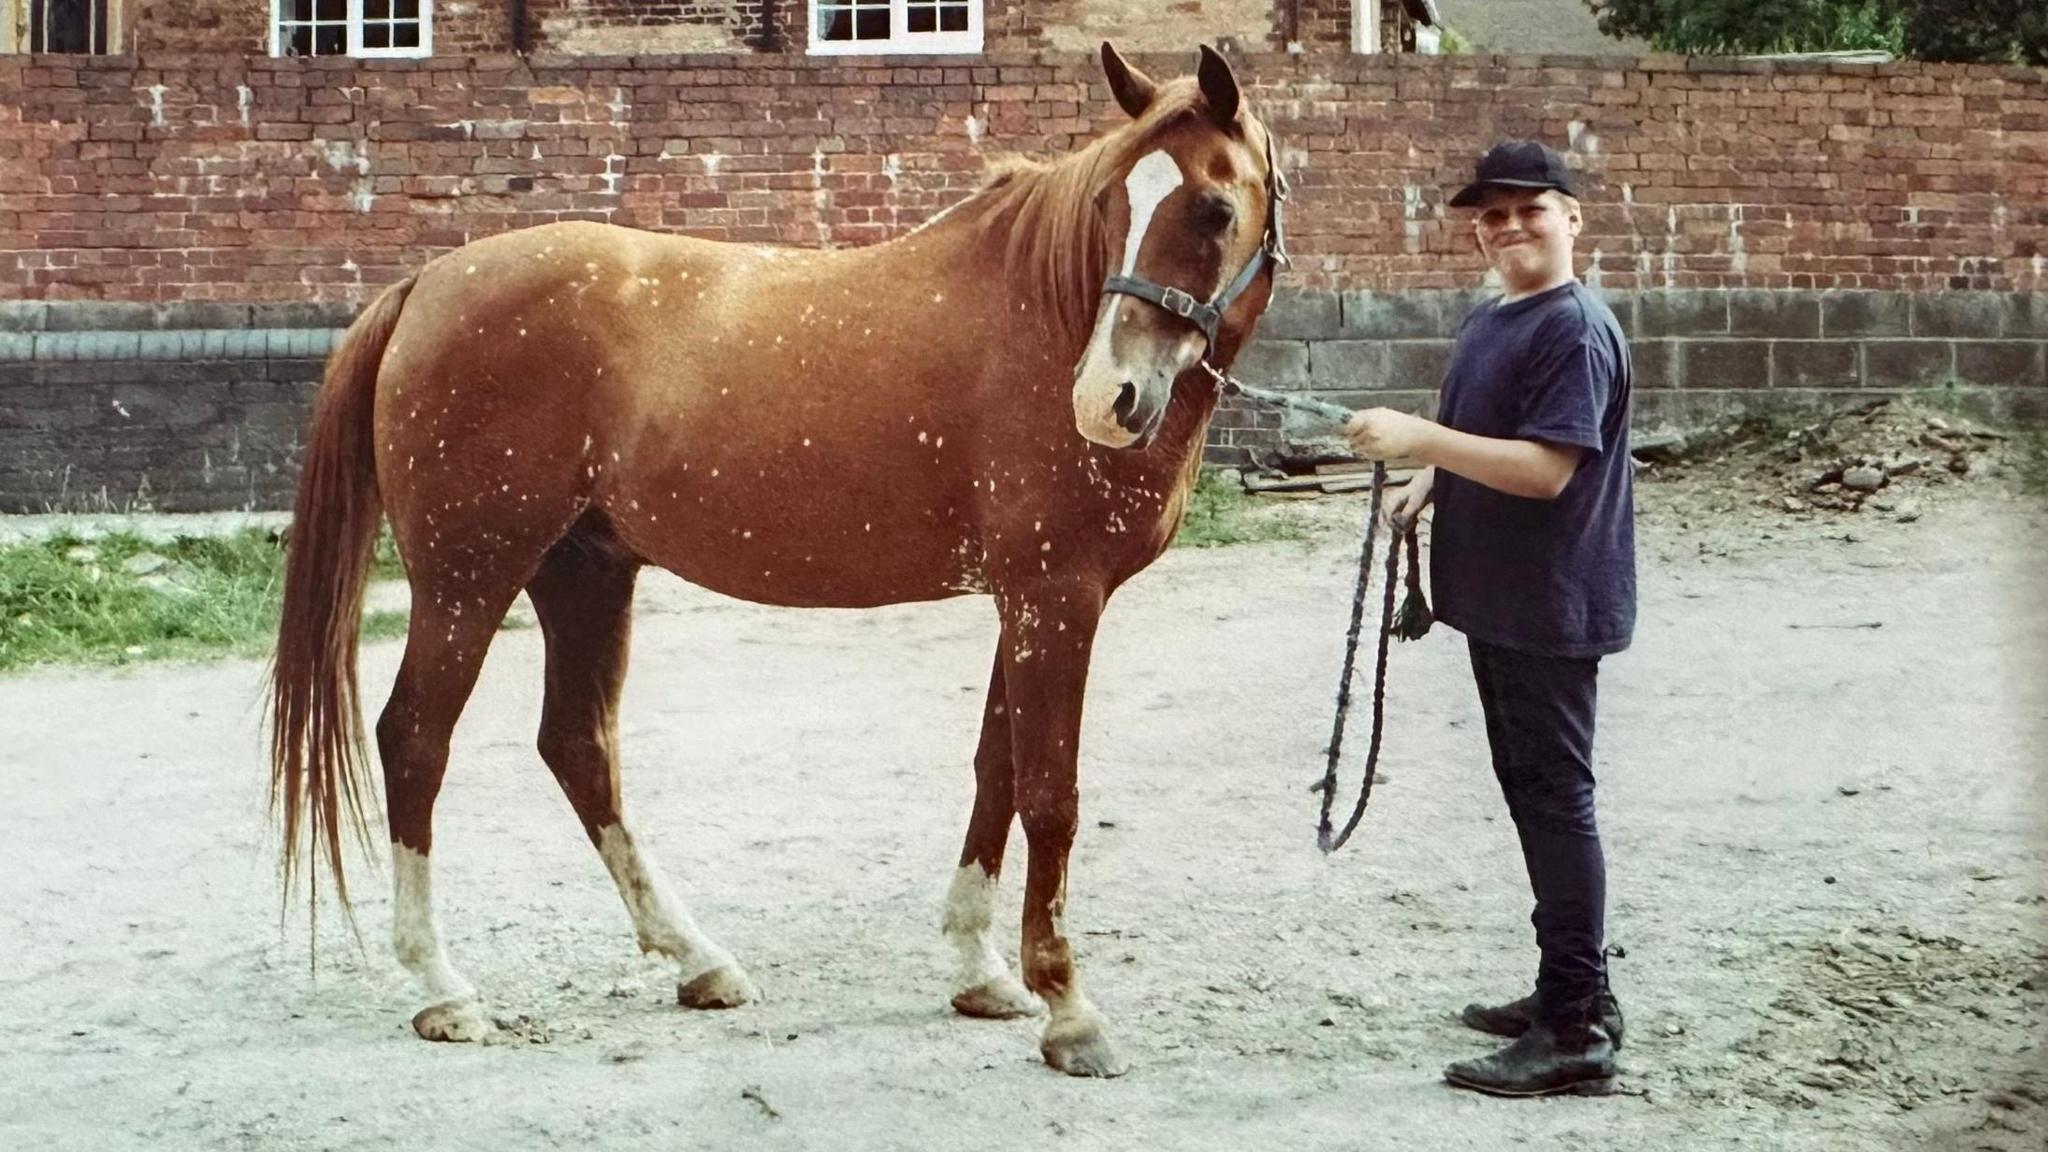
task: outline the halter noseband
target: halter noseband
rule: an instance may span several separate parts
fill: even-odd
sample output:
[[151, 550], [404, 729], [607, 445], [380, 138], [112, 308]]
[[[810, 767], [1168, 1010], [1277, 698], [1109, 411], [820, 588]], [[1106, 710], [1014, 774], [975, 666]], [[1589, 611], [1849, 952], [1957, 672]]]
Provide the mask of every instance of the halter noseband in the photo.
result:
[[1141, 298], [1195, 324], [1206, 337], [1205, 358], [1215, 345], [1217, 331], [1225, 311], [1269, 264], [1278, 269], [1292, 265], [1284, 246], [1283, 210], [1290, 188], [1276, 158], [1271, 131], [1267, 131], [1265, 145], [1268, 172], [1267, 189], [1269, 200], [1268, 224], [1260, 247], [1238, 274], [1212, 299], [1205, 302], [1178, 287], [1165, 287], [1139, 277], [1110, 274], [1104, 282], [1103, 291]]

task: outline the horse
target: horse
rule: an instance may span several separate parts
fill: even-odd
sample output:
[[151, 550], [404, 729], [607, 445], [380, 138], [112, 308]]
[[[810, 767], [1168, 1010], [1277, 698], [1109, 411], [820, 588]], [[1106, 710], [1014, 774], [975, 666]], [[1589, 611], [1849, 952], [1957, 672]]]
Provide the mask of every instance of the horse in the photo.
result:
[[[344, 828], [368, 846], [367, 808], [374, 806], [355, 671], [361, 604], [381, 517], [388, 520], [412, 595], [402, 663], [375, 729], [393, 860], [395, 954], [428, 998], [411, 1023], [425, 1040], [477, 1040], [491, 1030], [474, 987], [448, 959], [431, 898], [432, 816], [455, 726], [501, 618], [524, 589], [544, 635], [546, 684], [537, 746], [622, 895], [642, 949], [674, 961], [682, 1006], [724, 1009], [757, 999], [758, 988], [731, 954], [699, 927], [624, 818], [617, 724], [637, 570], [654, 564], [706, 589], [766, 605], [860, 607], [988, 594], [1001, 622], [974, 761], [976, 793], [940, 927], [960, 958], [953, 1009], [970, 1018], [1049, 1014], [1039, 1045], [1048, 1065], [1076, 1076], [1115, 1076], [1127, 1067], [1079, 982], [1062, 924], [1069, 852], [1078, 825], [1077, 755], [1091, 645], [1109, 596], [1169, 546], [1189, 501], [1218, 392], [1205, 366], [1226, 369], [1255, 330], [1283, 255], [1278, 150], [1223, 57], [1203, 45], [1196, 77], [1156, 82], [1103, 44], [1102, 71], [1127, 120], [1077, 151], [1044, 162], [1019, 161], [911, 233], [864, 248], [807, 250], [717, 242], [583, 221], [548, 224], [477, 240], [435, 258], [373, 299], [331, 355], [314, 406], [290, 532], [268, 710], [272, 805], [283, 821], [282, 877], [288, 894], [302, 865], [316, 896], [321, 857], [345, 911]], [[1028, 842], [1018, 981], [991, 942], [991, 904], [1013, 819]]]

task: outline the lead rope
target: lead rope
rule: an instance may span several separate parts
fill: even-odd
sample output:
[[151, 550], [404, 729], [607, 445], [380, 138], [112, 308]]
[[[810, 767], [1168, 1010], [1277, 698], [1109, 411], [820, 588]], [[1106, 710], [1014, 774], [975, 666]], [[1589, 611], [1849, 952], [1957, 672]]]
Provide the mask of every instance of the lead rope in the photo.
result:
[[[1324, 777], [1310, 788], [1322, 794], [1317, 833], [1318, 848], [1326, 855], [1342, 847], [1360, 824], [1374, 783], [1384, 730], [1384, 698], [1390, 639], [1419, 640], [1435, 622], [1420, 584], [1419, 547], [1416, 522], [1412, 518], [1397, 526], [1388, 550], [1375, 665], [1371, 735], [1359, 797], [1343, 829], [1333, 833], [1332, 810], [1337, 790], [1337, 771], [1350, 706], [1357, 651], [1384, 496], [1386, 469], [1383, 462], [1374, 462], [1364, 536], [1350, 616]], [[1235, 392], [1257, 402], [1300, 410], [1342, 423], [1351, 413], [1340, 406], [1306, 398], [1254, 388], [1210, 366], [1206, 361], [1201, 362], [1223, 392]], [[1407, 552], [1406, 595], [1396, 612], [1395, 595], [1403, 549]]]
[[[1318, 848], [1327, 855], [1342, 847], [1361, 823], [1375, 779], [1384, 731], [1384, 701], [1390, 639], [1412, 640], [1425, 635], [1434, 621], [1419, 583], [1419, 550], [1416, 525], [1412, 519], [1395, 527], [1396, 537], [1389, 542], [1375, 661], [1371, 731], [1360, 794], [1344, 827], [1333, 834], [1331, 815], [1337, 788], [1337, 772], [1349, 709], [1357, 649], [1383, 499], [1386, 470], [1384, 463], [1374, 462], [1364, 544], [1361, 551], [1324, 777], [1310, 789], [1322, 793], [1317, 832]], [[1407, 555], [1406, 595], [1396, 612], [1395, 590], [1400, 580], [1400, 561], [1404, 545]]]

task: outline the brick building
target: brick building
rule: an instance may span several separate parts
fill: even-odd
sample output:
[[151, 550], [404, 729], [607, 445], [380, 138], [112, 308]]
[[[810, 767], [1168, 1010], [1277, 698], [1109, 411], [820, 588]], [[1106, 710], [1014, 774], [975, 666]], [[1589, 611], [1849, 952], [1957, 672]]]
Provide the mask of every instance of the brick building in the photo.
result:
[[1435, 0], [993, 0], [0, 0], [0, 51], [114, 54], [170, 51], [289, 56], [416, 57], [505, 53], [567, 54], [781, 53], [786, 54], [960, 54], [1086, 50], [1104, 38], [1136, 50], [1176, 48], [1198, 41], [1226, 42], [1249, 48], [1407, 51], [1428, 50], [1437, 18]]
[[[904, 34], [958, 35], [948, 4], [634, 3], [616, 0], [524, 0], [529, 54], [511, 53], [513, 3], [380, 0], [0, 0], [9, 16], [91, 6], [83, 37], [111, 54], [0, 54], [0, 510], [147, 501], [164, 508], [275, 505], [287, 499], [306, 402], [328, 341], [377, 288], [469, 238], [572, 217], [745, 242], [846, 246], [890, 239], [972, 192], [1004, 157], [1063, 153], [1118, 122], [1091, 50], [1111, 37], [1158, 75], [1184, 74], [1198, 39], [1221, 43], [1280, 140], [1295, 190], [1288, 226], [1297, 262], [1240, 365], [1247, 377], [1352, 402], [1425, 403], [1484, 269], [1462, 220], [1444, 202], [1489, 141], [1535, 135], [1563, 150], [1589, 186], [1582, 273], [1609, 295], [1634, 338], [1643, 420], [1687, 422], [1758, 400], [1945, 389], [1974, 406], [2027, 415], [2048, 411], [2048, 69], [1640, 57], [1450, 56], [1356, 50], [1414, 42], [1410, 0], [1179, 0], [1169, 22], [1136, 0], [960, 0], [981, 46], [849, 55], [811, 49], [820, 26]], [[1212, 442], [1222, 456], [1271, 446], [1294, 434], [1267, 412], [1224, 411]], [[372, 57], [432, 46], [427, 58], [319, 58], [331, 4], [348, 16], [338, 43]], [[1436, 0], [1448, 24], [1470, 0]], [[7, 48], [32, 42], [16, 20]]]

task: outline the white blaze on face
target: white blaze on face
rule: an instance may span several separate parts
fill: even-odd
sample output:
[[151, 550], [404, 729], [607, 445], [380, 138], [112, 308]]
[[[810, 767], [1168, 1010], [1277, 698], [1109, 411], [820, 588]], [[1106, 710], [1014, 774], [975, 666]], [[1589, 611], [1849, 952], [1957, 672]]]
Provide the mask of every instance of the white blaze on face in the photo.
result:
[[1127, 196], [1131, 211], [1131, 222], [1127, 233], [1122, 271], [1126, 275], [1133, 273], [1143, 239], [1159, 204], [1184, 182], [1176, 161], [1164, 151], [1156, 151], [1140, 159], [1133, 167], [1126, 179]]
[[476, 989], [449, 964], [435, 923], [431, 893], [431, 874], [428, 856], [394, 841], [392, 845], [394, 881], [393, 937], [395, 954], [403, 966], [413, 973], [436, 1003], [473, 998]]
[[[1134, 165], [1125, 182], [1130, 215], [1120, 274], [1133, 276], [1144, 239], [1159, 205], [1185, 181], [1175, 160], [1164, 151], [1155, 151], [1142, 158]], [[1106, 294], [1103, 302], [1108, 314], [1097, 324], [1096, 339], [1105, 355], [1109, 350], [1109, 340], [1113, 333], [1120, 295]], [[1092, 358], [1097, 349], [1090, 348], [1088, 355]]]
[[[1132, 435], [1117, 425], [1111, 409], [1119, 390], [1126, 381], [1157, 388], [1177, 374], [1178, 366], [1161, 362], [1138, 367], [1120, 364], [1114, 355], [1113, 336], [1123, 295], [1103, 293], [1094, 330], [1076, 371], [1075, 398], [1077, 427], [1089, 440], [1115, 447], [1130, 442]], [[1154, 151], [1135, 163], [1125, 181], [1130, 216], [1119, 273], [1133, 276], [1143, 244], [1160, 204], [1185, 182], [1175, 158], [1162, 151]]]

